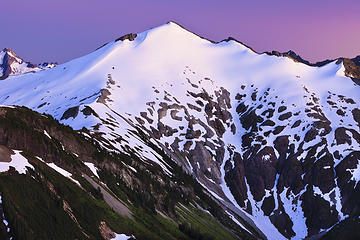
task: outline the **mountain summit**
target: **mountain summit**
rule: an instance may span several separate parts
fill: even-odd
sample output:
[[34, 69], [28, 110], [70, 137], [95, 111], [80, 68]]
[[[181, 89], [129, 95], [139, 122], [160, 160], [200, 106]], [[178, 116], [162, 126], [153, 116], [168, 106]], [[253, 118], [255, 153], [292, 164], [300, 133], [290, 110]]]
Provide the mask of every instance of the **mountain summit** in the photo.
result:
[[[87, 55], [47, 70], [12, 76], [0, 82], [0, 104], [24, 106], [41, 113], [50, 115], [64, 125], [68, 125], [109, 153], [122, 154], [149, 167], [159, 166], [165, 176], [174, 181], [170, 185], [180, 184], [181, 179], [176, 179], [180, 165], [182, 170], [194, 177], [204, 190], [243, 231], [255, 238], [282, 239], [301, 239], [309, 237], [337, 236], [346, 232], [349, 226], [358, 226], [360, 185], [359, 181], [360, 161], [360, 89], [357, 72], [359, 68], [356, 59], [337, 59], [317, 65], [306, 62], [292, 51], [282, 54], [276, 52], [259, 54], [243, 44], [231, 38], [226, 41], [212, 42], [186, 30], [177, 24], [170, 22], [162, 26], [137, 34], [129, 34], [109, 43]], [[123, 171], [114, 163], [103, 163], [93, 162], [96, 168], [104, 168], [114, 173]], [[119, 174], [118, 178], [130, 183], [130, 177]], [[104, 175], [96, 176], [96, 181], [105, 181]], [[75, 153], [81, 161], [88, 156]], [[166, 216], [175, 219], [174, 212]]]

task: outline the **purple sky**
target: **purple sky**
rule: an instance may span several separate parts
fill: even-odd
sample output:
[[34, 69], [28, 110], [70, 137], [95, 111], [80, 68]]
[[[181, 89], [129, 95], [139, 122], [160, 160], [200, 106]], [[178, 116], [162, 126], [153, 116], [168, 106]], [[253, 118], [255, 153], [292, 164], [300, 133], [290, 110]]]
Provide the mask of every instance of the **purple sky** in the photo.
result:
[[4, 0], [1, 5], [1, 23], [0, 48], [8, 47], [12, 49], [21, 57], [35, 63], [46, 61], [55, 61], [61, 63], [86, 54], [92, 51], [101, 45], [129, 32], [140, 32], [152, 27], [164, 24], [170, 20], [177, 22], [197, 34], [216, 41], [232, 36], [250, 46], [259, 52], [275, 50], [281, 51], [294, 50], [304, 58], [313, 61], [335, 58], [340, 56], [353, 57], [360, 54], [360, 0], [254, 0], [250, 1], [232, 0], [94, 0], [63, 0], [59, 1], [39, 0]]

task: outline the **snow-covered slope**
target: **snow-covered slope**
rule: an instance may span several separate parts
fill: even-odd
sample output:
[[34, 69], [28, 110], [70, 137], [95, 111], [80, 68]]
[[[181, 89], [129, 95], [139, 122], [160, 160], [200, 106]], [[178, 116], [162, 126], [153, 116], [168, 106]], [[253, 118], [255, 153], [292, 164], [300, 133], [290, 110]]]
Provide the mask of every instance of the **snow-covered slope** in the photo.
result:
[[[333, 61], [321, 67], [311, 67], [290, 58], [259, 54], [233, 39], [216, 43], [203, 39], [172, 22], [162, 26], [112, 42], [85, 56], [47, 70], [18, 76], [11, 76], [0, 82], [0, 105], [24, 105], [37, 111], [47, 113], [76, 129], [87, 128], [93, 133], [101, 136], [100, 144], [113, 151], [134, 152], [146, 161], [155, 161], [170, 175], [172, 170], [139, 134], [139, 128], [149, 138], [151, 143], [161, 147], [171, 158], [190, 172], [218, 199], [246, 213], [270, 239], [292, 238], [299, 239], [328, 229], [351, 213], [352, 204], [340, 199], [351, 194], [346, 190], [349, 184], [359, 187], [356, 175], [359, 160], [351, 156], [360, 150], [360, 139], [358, 135], [360, 119], [359, 101], [360, 97], [360, 88], [352, 79], [345, 76], [345, 67], [341, 61]], [[315, 220], [317, 209], [311, 208], [315, 204], [325, 209], [322, 216], [328, 221]]]

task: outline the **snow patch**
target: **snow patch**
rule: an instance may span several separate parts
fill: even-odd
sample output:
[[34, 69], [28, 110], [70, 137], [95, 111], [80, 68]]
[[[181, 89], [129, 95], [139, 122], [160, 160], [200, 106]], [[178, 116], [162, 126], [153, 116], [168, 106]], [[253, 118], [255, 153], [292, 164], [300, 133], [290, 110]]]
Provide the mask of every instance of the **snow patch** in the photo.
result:
[[50, 139], [52, 139], [50, 135], [48, 134], [46, 130], [44, 130], [44, 134]]
[[270, 159], [271, 155], [265, 155], [263, 156], [262, 157], [263, 162], [264, 161], [268, 161]]
[[21, 151], [13, 150], [15, 154], [13, 155], [11, 155], [11, 161], [9, 162], [0, 162], [0, 172], [6, 172], [11, 168], [9, 167], [14, 167], [19, 174], [26, 174], [27, 168], [29, 168], [34, 169], [34, 168], [23, 155], [20, 154]]
[[97, 172], [98, 169], [97, 169], [93, 163], [88, 162], [84, 162], [84, 163], [92, 172], [95, 176], [99, 178], [99, 176]]
[[134, 238], [134, 236], [128, 236], [124, 234], [119, 234], [115, 233], [115, 237], [110, 240], [127, 240], [131, 238]]
[[76, 180], [72, 178], [72, 174], [65, 170], [57, 166], [56, 164], [52, 163], [46, 163], [48, 166], [52, 168], [59, 173], [65, 177], [68, 178], [74, 182], [78, 185], [81, 186], [79, 182]]
[[137, 173], [137, 170], [131, 166], [128, 165], [127, 167], [133, 171], [133, 172]]
[[352, 175], [351, 180], [355, 181], [355, 183], [354, 188], [357, 185], [360, 180], [360, 162], [358, 162], [357, 167], [354, 169], [347, 169], [347, 171], [351, 172]]
[[[284, 205], [285, 212], [289, 215], [290, 218], [293, 223], [293, 227], [292, 228], [296, 235], [294, 238], [299, 239], [303, 239], [307, 236], [308, 232], [307, 233], [306, 219], [304, 215], [304, 213], [301, 206], [302, 200], [301, 202], [300, 197], [306, 190], [306, 186], [299, 194], [295, 195], [290, 191], [287, 195], [288, 189], [289, 188], [284, 187], [284, 190], [280, 193], [280, 197]], [[295, 205], [294, 203], [294, 199], [296, 203]]]

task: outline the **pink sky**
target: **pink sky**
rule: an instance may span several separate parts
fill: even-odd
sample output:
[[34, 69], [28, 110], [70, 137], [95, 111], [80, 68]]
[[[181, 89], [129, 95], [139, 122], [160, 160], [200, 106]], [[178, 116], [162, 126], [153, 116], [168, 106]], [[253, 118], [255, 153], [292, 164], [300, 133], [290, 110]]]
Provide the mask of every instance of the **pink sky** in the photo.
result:
[[88, 0], [65, 0], [59, 1], [37, 0], [32, 1], [24, 0], [7, 0], [2, 4], [0, 48], [9, 47], [26, 60], [36, 63], [47, 61], [55, 61], [61, 63], [86, 54], [92, 51], [101, 45], [129, 32], [140, 32], [152, 27], [164, 24], [170, 20], [177, 22], [186, 28], [204, 37], [217, 41], [224, 39], [231, 36], [245, 43], [259, 52], [275, 50], [283, 52], [291, 49], [310, 61], [316, 61], [343, 56], [348, 57], [354, 57], [360, 54], [360, 1], [346, 0], [341, 1], [307, 0], [298, 1], [292, 0], [254, 0], [250, 1], [230, 0], [183, 0], [179, 1], [161, 0], [106, 0], [102, 1]]

